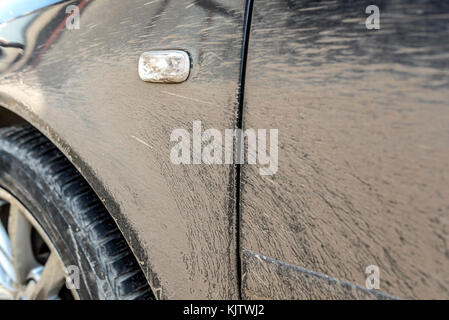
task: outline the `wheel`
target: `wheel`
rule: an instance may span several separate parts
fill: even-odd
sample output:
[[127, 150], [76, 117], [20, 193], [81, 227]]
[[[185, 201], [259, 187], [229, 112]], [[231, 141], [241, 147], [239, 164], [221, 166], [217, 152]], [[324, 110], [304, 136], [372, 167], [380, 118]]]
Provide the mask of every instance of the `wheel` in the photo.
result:
[[92, 189], [69, 161], [45, 136], [29, 125], [0, 128], [0, 299], [153, 299], [152, 292], [133, 254], [114, 221]]

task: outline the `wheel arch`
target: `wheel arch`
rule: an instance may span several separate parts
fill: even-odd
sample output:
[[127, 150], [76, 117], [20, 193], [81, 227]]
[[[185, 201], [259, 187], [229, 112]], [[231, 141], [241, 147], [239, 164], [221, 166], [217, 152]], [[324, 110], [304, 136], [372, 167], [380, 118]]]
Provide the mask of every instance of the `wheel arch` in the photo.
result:
[[58, 132], [47, 122], [31, 110], [33, 109], [0, 90], [0, 128], [13, 125], [28, 123], [39, 131], [51, 141], [64, 155], [68, 160], [78, 171], [97, 195], [115, 222], [137, 260], [151, 288], [156, 299], [162, 298], [155, 294], [160, 283], [159, 279], [151, 269], [150, 260], [145, 251], [143, 243], [135, 229], [129, 222], [124, 212], [122, 211], [120, 206], [93, 170], [71, 146], [69, 142], [61, 138]]

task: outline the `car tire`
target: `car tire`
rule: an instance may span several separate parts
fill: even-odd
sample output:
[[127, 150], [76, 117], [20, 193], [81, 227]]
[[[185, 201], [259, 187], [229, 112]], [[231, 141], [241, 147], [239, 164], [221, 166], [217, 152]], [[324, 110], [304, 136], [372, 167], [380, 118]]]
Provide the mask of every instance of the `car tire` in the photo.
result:
[[90, 186], [65, 156], [39, 131], [27, 124], [0, 129], [0, 187], [13, 195], [30, 213], [47, 235], [58, 254], [66, 271], [69, 266], [75, 266], [79, 272], [79, 284], [74, 293], [75, 298], [84, 299], [130, 300], [139, 299], [150, 299], [154, 297], [146, 279], [135, 257], [113, 219]]

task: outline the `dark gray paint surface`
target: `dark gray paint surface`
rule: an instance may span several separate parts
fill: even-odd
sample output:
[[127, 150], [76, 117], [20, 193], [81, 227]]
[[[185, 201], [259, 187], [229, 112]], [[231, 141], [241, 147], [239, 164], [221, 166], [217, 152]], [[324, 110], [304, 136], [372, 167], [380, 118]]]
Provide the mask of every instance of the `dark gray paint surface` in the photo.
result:
[[[201, 119], [204, 128], [229, 129], [238, 125], [238, 101], [245, 1], [169, 1], [67, 1], [26, 15], [1, 28], [0, 85], [0, 106], [19, 114], [46, 134], [76, 165], [102, 199], [124, 233], [159, 298], [239, 298], [236, 234], [240, 234], [243, 298], [388, 298], [392, 296], [418, 298], [447, 298], [449, 294], [449, 208], [448, 51], [448, 5], [442, 1], [375, 1], [381, 10], [381, 30], [365, 30], [365, 9], [372, 1], [280, 1], [256, 0], [250, 41], [243, 120], [244, 128], [279, 129], [279, 171], [273, 176], [259, 176], [258, 166], [242, 165], [241, 208], [236, 210], [236, 169], [232, 166], [174, 165], [169, 161], [171, 131], [176, 128], [191, 129], [192, 121]], [[189, 80], [181, 85], [148, 84], [137, 78], [137, 61], [141, 52], [155, 49], [186, 49], [192, 56], [193, 67]], [[81, 29], [71, 31], [64, 28], [65, 7], [73, 2], [81, 6]], [[376, 263], [381, 271], [381, 293], [364, 290], [366, 266]], [[0, 126], [12, 121], [12, 116], [1, 111]], [[241, 223], [239, 231], [235, 212], [240, 212]]]
[[[237, 251], [235, 237], [235, 179], [233, 166], [175, 165], [170, 162], [170, 150], [175, 143], [170, 141], [170, 133], [177, 128], [191, 129], [193, 120], [201, 120], [204, 128], [235, 128], [245, 1], [121, 1], [77, 1], [81, 8], [80, 30], [67, 30], [64, 25], [66, 2], [23, 17], [0, 30], [1, 38], [16, 36], [23, 46], [21, 50], [6, 46], [2, 48], [2, 70], [4, 74], [0, 84], [0, 105], [21, 115], [53, 140], [89, 181], [118, 223], [136, 254], [157, 296], [161, 298], [237, 298], [239, 293], [237, 279]], [[180, 85], [149, 84], [140, 80], [137, 73], [137, 61], [142, 52], [157, 49], [183, 49], [191, 54], [193, 67], [188, 81]]]
[[[260, 176], [257, 166], [244, 165], [242, 169], [241, 226], [243, 255], [243, 296], [249, 298], [353, 298], [358, 297], [340, 290], [337, 282], [324, 282], [310, 274], [317, 273], [364, 287], [366, 266], [377, 265], [380, 269], [380, 291], [400, 298], [449, 298], [449, 113], [449, 31], [448, 27], [449, 3], [444, 1], [304, 1], [256, 0], [251, 31], [246, 79], [244, 128], [279, 128], [279, 171], [273, 176]], [[381, 14], [381, 30], [366, 30], [365, 25], [365, 8], [371, 4], [378, 4]], [[244, 252], [253, 252], [271, 258], [269, 262]], [[276, 261], [296, 266], [291, 268]], [[290, 269], [282, 274], [279, 269]]]

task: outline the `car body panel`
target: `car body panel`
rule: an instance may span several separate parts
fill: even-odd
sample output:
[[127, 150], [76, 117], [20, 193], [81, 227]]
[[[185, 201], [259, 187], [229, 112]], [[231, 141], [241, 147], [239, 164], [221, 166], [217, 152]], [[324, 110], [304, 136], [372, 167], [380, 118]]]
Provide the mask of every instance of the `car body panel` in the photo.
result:
[[[448, 3], [443, 1], [407, 1], [403, 0], [375, 1], [380, 10], [380, 30], [368, 30], [364, 24], [368, 16], [364, 11], [373, 1], [302, 1], [256, 0], [254, 6], [247, 64], [244, 116], [244, 128], [279, 129], [279, 171], [273, 176], [260, 176], [257, 166], [243, 165], [242, 170], [241, 207], [241, 229], [243, 298], [344, 298], [448, 298], [449, 294], [449, 170], [449, 60]], [[380, 294], [365, 289], [366, 268], [371, 265], [379, 266], [380, 275]]]
[[[17, 19], [0, 28], [0, 37], [12, 28], [22, 33], [23, 47], [16, 57], [3, 63], [0, 90], [0, 105], [23, 117], [50, 138], [70, 159], [93, 187], [122, 230], [150, 282], [157, 298], [239, 298], [235, 231], [235, 166], [175, 165], [170, 160], [170, 151], [175, 142], [170, 142], [170, 133], [177, 128], [191, 129], [193, 120], [201, 120], [204, 127], [235, 128], [238, 101], [245, 1], [85, 1], [57, 3]], [[160, 49], [180, 49], [188, 52], [193, 60], [189, 81], [175, 85], [146, 83], [139, 79], [137, 71], [139, 57], [142, 52]], [[67, 16], [66, 9], [71, 3], [80, 7], [80, 28], [71, 30], [66, 27]]]
[[[381, 30], [366, 30], [366, 8], [371, 1], [336, 1], [226, 0], [43, 1], [41, 10], [35, 5], [18, 9], [0, 27], [0, 126], [17, 121], [14, 112], [46, 134], [86, 178], [117, 222], [142, 267], [157, 298], [249, 298], [325, 298], [334, 299], [445, 298], [449, 297], [448, 144], [448, 51], [447, 3], [439, 1], [377, 1], [381, 14]], [[236, 128], [279, 129], [279, 168], [275, 175], [261, 176], [257, 165], [174, 165], [170, 160], [170, 134], [177, 128], [191, 131], [194, 120], [202, 121], [203, 128], [228, 129]], [[189, 53], [193, 67], [187, 81], [181, 84], [153, 84], [140, 81], [137, 71], [139, 55], [147, 50], [183, 49]], [[367, 266], [376, 265], [380, 270], [380, 290], [366, 290]], [[69, 4], [80, 8], [80, 29], [67, 29]], [[252, 24], [248, 26], [248, 8], [253, 1]], [[246, 30], [250, 30], [249, 47], [245, 48]]]

